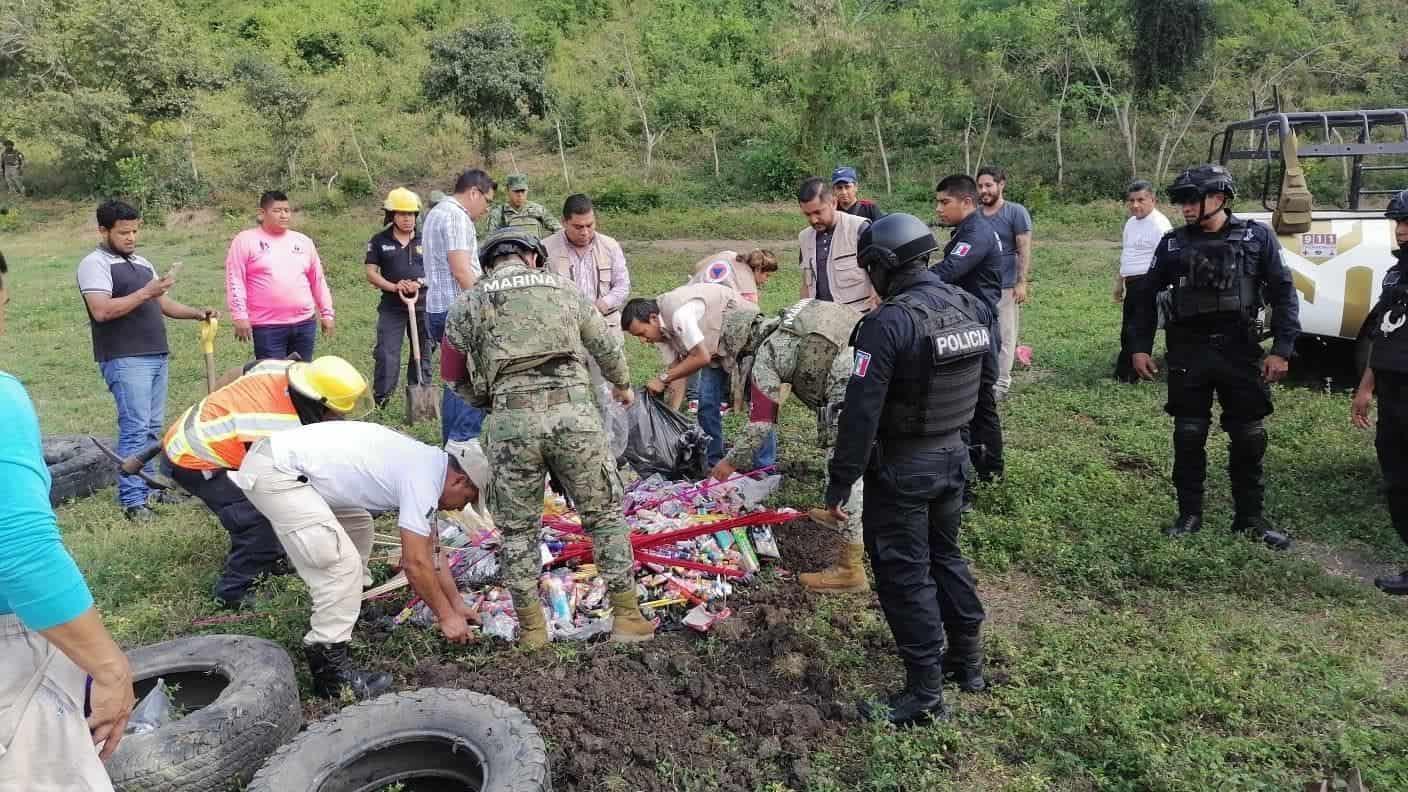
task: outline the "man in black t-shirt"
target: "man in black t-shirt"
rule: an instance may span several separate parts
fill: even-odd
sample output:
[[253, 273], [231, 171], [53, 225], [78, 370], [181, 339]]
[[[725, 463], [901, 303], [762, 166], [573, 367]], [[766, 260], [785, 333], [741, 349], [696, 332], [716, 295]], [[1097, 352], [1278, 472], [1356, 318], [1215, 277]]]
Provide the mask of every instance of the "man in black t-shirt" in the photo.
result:
[[430, 381], [429, 352], [431, 348], [426, 317], [422, 243], [416, 224], [421, 205], [418, 195], [405, 188], [397, 188], [388, 193], [384, 206], [386, 227], [368, 241], [365, 261], [367, 281], [381, 291], [374, 352], [373, 396], [377, 407], [384, 407], [397, 386], [403, 339], [410, 336], [409, 310], [401, 295], [415, 298], [416, 325], [421, 353], [421, 366], [417, 372], [413, 359], [407, 366], [407, 379], [418, 385]]

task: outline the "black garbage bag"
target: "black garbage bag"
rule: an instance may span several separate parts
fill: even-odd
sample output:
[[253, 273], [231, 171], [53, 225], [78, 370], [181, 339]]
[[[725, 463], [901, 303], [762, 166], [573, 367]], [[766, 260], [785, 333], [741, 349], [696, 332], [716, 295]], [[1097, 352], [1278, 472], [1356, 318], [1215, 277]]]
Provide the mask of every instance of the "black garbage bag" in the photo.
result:
[[639, 388], [633, 403], [624, 413], [629, 432], [621, 460], [628, 464], [644, 479], [657, 473], [668, 479], [700, 480], [708, 473], [707, 452], [710, 437], [695, 422], [673, 409], [643, 388]]

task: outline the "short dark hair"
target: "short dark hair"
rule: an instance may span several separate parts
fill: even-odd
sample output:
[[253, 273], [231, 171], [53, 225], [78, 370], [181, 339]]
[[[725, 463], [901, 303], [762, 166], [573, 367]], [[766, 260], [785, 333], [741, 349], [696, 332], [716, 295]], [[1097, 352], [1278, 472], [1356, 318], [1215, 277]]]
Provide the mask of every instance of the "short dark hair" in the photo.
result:
[[579, 193], [568, 196], [565, 200], [563, 205], [562, 214], [562, 219], [568, 219], [574, 216], [588, 214], [594, 211], [592, 202], [589, 196], [583, 193]]
[[277, 202], [288, 202], [289, 199], [286, 193], [280, 190], [268, 190], [263, 193], [259, 200], [259, 208], [265, 210]]
[[648, 323], [652, 315], [658, 315], [660, 311], [657, 300], [649, 298], [631, 298], [624, 306], [621, 313], [621, 327], [623, 331], [629, 331], [630, 325], [636, 321]]
[[965, 174], [953, 174], [939, 181], [935, 189], [936, 194], [943, 193], [959, 199], [966, 197], [971, 199], [976, 203], [978, 196], [977, 188], [975, 180]]
[[466, 193], [471, 189], [475, 189], [487, 196], [495, 190], [495, 183], [489, 175], [482, 169], [467, 169], [460, 174], [456, 181], [452, 191], [455, 195]]
[[139, 220], [141, 216], [139, 211], [133, 206], [123, 201], [114, 199], [106, 201], [96, 209], [96, 219], [99, 227], [105, 229], [112, 229], [116, 222], [127, 220]]
[[1157, 197], [1156, 191], [1154, 186], [1150, 181], [1142, 179], [1138, 179], [1129, 183], [1125, 192], [1125, 196], [1128, 197], [1139, 192], [1148, 192]]
[[981, 177], [985, 175], [990, 176], [995, 182], [1004, 183], [1007, 181], [1007, 174], [1004, 168], [993, 165], [984, 165], [977, 172], [976, 177]]
[[818, 198], [824, 200], [830, 198], [834, 195], [833, 185], [826, 180], [819, 177], [809, 177], [801, 183], [797, 192], [798, 203], [807, 203]]

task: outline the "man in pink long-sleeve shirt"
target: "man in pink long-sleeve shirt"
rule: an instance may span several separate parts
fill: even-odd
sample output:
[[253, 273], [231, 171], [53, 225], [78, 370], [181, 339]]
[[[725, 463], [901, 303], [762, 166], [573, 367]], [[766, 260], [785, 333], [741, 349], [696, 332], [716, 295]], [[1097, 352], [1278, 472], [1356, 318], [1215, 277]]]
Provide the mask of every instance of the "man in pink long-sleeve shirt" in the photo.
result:
[[281, 191], [268, 191], [261, 196], [258, 217], [260, 226], [239, 233], [232, 241], [226, 260], [227, 304], [239, 341], [253, 341], [256, 359], [284, 359], [296, 353], [305, 362], [313, 359], [317, 328], [320, 323], [325, 335], [331, 336], [334, 328], [334, 313], [331, 295], [316, 248], [308, 236], [289, 229], [292, 213], [288, 197]]

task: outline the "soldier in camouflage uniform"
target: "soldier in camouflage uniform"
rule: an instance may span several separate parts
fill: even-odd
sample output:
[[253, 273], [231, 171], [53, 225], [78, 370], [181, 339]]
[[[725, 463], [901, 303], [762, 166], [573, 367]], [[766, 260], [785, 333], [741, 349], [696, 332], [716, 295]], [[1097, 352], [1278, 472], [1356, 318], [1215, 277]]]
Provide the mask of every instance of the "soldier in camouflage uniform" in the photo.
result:
[[622, 404], [632, 402], [627, 362], [619, 341], [607, 331], [600, 314], [569, 280], [540, 269], [547, 256], [539, 240], [524, 229], [505, 229], [489, 234], [478, 251], [485, 274], [473, 288], [460, 296], [450, 311], [446, 331], [447, 345], [468, 352], [462, 373], [446, 366], [443, 370], [465, 400], [487, 412], [482, 440], [494, 471], [489, 505], [503, 532], [507, 579], [521, 626], [520, 641], [528, 649], [544, 646], [549, 639], [536, 591], [540, 573], [539, 542], [545, 474], [551, 472], [577, 507], [587, 532], [592, 536], [596, 563], [606, 581], [614, 613], [613, 640], [631, 642], [653, 638], [653, 626], [640, 616], [632, 570], [633, 556], [622, 508], [623, 488], [607, 445], [606, 434], [591, 393], [587, 359], [594, 359]]
[[[780, 406], [787, 399], [786, 387], [817, 415], [818, 445], [830, 454], [834, 447], [837, 426], [854, 359], [850, 336], [861, 315], [848, 307], [832, 302], [805, 299], [755, 326], [751, 343], [752, 359], [737, 366], [749, 390], [750, 415], [748, 425], [728, 454], [712, 471], [713, 478], [723, 480], [751, 460], [774, 430]], [[813, 519], [843, 530], [846, 544], [836, 564], [820, 572], [799, 575], [802, 585], [819, 593], [869, 591], [869, 585], [864, 568], [864, 548], [861, 529], [863, 482], [858, 479], [851, 489], [846, 524], [838, 526], [825, 509], [812, 509]]]
[[0, 173], [3, 173], [3, 179], [7, 190], [22, 195], [24, 194], [24, 186], [22, 180], [22, 176], [25, 160], [24, 155], [16, 149], [13, 141], [6, 139], [3, 143], [3, 150], [0, 150]]
[[516, 228], [528, 231], [540, 240], [561, 229], [561, 222], [545, 210], [541, 204], [527, 201], [528, 184], [526, 174], [512, 174], [507, 179], [509, 202], [496, 204], [491, 208], [488, 219], [488, 229], [490, 233], [505, 228]]

